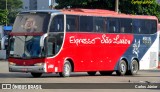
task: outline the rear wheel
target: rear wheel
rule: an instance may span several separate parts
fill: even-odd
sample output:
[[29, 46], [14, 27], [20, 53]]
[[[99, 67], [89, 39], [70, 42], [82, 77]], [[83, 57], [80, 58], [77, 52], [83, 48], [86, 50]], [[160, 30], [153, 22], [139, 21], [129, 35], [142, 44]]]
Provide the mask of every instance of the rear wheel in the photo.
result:
[[63, 71], [58, 74], [62, 77], [69, 77], [71, 73], [72, 67], [69, 61], [67, 60], [66, 60], [63, 67]]
[[122, 76], [126, 74], [127, 69], [127, 65], [125, 61], [123, 60], [122, 59], [119, 63], [118, 70], [116, 71], [117, 75], [122, 75]]
[[127, 73], [130, 75], [136, 75], [139, 69], [139, 65], [137, 60], [133, 59], [135, 60], [132, 60], [130, 67], [130, 69]]
[[32, 76], [36, 78], [39, 77], [41, 77], [42, 73], [31, 73]]
[[112, 71], [100, 71], [100, 73], [102, 76], [109, 75], [110, 75], [114, 72]]
[[93, 76], [97, 73], [95, 72], [88, 72], [87, 71], [88, 75]]

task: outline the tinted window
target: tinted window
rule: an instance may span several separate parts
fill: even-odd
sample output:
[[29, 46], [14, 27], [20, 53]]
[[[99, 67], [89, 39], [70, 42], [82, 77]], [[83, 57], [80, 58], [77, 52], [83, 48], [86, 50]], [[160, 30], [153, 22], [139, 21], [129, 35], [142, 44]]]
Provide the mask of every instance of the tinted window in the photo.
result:
[[100, 17], [94, 17], [94, 27], [93, 25], [94, 29], [94, 32], [104, 32], [104, 18]]
[[83, 32], [92, 32], [93, 30], [93, 17], [89, 16], [80, 16], [80, 31]]
[[50, 32], [63, 32], [64, 30], [64, 16], [62, 15], [58, 15], [54, 17], [53, 18], [53, 19], [51, 23], [50, 30]]
[[131, 19], [127, 19], [121, 18], [123, 19], [119, 19], [120, 23], [120, 33], [132, 33], [132, 20]]
[[76, 31], [76, 25], [77, 27], [76, 21], [77, 17], [76, 16], [68, 15], [66, 17], [66, 30], [71, 32], [72, 31]]
[[143, 24], [142, 26], [142, 21], [135, 19], [133, 21], [133, 33], [141, 34], [142, 32], [142, 28]]
[[119, 27], [118, 29], [119, 25], [119, 22], [117, 18], [108, 18], [108, 22], [107, 26], [108, 24], [107, 28], [109, 33], [119, 33]]
[[150, 20], [150, 26], [151, 26], [150, 30], [151, 28], [150, 33], [152, 34], [157, 32], [157, 21], [155, 20]]
[[157, 30], [157, 22], [154, 20], [149, 20], [139, 19], [141, 20], [136, 19], [134, 20], [133, 21], [133, 32], [139, 34], [146, 34], [155, 33]]

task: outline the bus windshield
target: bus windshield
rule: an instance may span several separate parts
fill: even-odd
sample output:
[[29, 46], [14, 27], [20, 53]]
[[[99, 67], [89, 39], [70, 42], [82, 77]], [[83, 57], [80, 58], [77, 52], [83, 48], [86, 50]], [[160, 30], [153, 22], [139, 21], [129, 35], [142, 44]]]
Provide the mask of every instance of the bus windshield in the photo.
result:
[[44, 56], [44, 54], [42, 52], [40, 45], [40, 37], [42, 36], [14, 36], [10, 38], [10, 57], [23, 58], [36, 58]]
[[48, 14], [42, 14], [44, 13], [40, 14], [33, 14], [27, 13], [29, 14], [19, 14], [16, 18], [13, 28], [12, 32], [42, 32], [46, 33], [47, 31], [49, 21], [50, 17], [50, 15]]

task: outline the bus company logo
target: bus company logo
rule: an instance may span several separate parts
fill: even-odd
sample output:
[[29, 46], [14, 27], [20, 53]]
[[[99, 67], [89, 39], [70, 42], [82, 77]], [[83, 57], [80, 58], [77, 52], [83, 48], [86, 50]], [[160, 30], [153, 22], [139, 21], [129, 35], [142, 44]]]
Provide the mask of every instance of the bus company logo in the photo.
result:
[[155, 2], [152, 0], [142, 0], [144, 1], [140, 0], [132, 0], [131, 3], [134, 4], [153, 4]]
[[11, 86], [11, 84], [2, 84], [2, 89], [12, 89]]
[[147, 45], [150, 45], [152, 42], [151, 37], [143, 37], [143, 43]]
[[112, 37], [109, 37], [104, 34], [103, 33], [102, 37], [96, 37], [91, 39], [87, 38], [77, 38], [74, 36], [70, 36], [69, 42], [72, 43], [76, 44], [78, 46], [80, 44], [96, 44], [96, 42], [100, 41], [101, 44], [131, 44], [131, 41], [130, 40], [123, 37], [118, 36], [120, 35], [115, 35], [117, 36], [110, 38]]

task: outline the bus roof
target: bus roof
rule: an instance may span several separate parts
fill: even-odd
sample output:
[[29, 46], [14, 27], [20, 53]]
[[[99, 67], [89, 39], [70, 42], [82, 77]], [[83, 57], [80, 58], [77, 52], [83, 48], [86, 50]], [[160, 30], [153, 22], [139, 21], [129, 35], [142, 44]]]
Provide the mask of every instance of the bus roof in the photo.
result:
[[145, 19], [153, 19], [157, 20], [157, 17], [156, 16], [142, 15], [134, 15], [128, 14], [118, 13], [114, 11], [99, 9], [65, 9], [57, 10], [53, 9], [55, 10], [33, 10], [21, 12], [20, 14], [27, 13], [35, 13], [33, 12], [37, 13], [35, 12], [44, 13], [53, 13], [57, 12], [58, 13], [62, 13], [70, 15], [82, 15], [91, 16], [95, 16], [110, 17], [117, 17], [126, 18], [130, 18]]
[[75, 15], [83, 15], [92, 16], [96, 16], [111, 17], [116, 17], [127, 18], [131, 18], [146, 19], [156, 19], [157, 21], [157, 17], [153, 16], [145, 15], [136, 15], [126, 14], [118, 13], [114, 11], [107, 10], [97, 9], [63, 9], [65, 10], [61, 10], [64, 14]]

